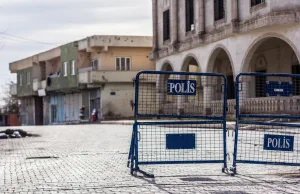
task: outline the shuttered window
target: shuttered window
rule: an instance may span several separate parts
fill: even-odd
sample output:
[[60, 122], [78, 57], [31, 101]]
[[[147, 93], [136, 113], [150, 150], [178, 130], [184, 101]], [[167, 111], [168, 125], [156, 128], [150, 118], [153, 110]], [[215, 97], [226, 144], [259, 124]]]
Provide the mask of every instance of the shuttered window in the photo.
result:
[[170, 12], [171, 11], [167, 10], [163, 12], [163, 40], [165, 41], [170, 39]]
[[72, 60], [71, 63], [71, 75], [75, 75], [76, 73], [76, 67], [75, 60]]
[[185, 0], [186, 7], [185, 12], [186, 10], [186, 32], [191, 31], [195, 30], [194, 29], [194, 0]]
[[131, 69], [131, 58], [129, 57], [117, 57], [116, 60], [116, 70], [119, 71], [119, 70], [124, 71], [130, 71]]
[[215, 21], [219, 20], [224, 18], [225, 14], [224, 4], [224, 0], [214, 0], [214, 17]]
[[68, 74], [68, 62], [64, 62], [64, 76], [66, 77]]
[[91, 62], [92, 70], [98, 70], [98, 60], [92, 60]]

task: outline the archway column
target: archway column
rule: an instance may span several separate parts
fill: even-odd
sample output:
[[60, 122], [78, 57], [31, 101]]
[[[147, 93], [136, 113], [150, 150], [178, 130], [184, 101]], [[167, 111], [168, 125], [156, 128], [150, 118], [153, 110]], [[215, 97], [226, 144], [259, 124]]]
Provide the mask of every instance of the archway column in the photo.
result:
[[250, 95], [250, 88], [251, 80], [247, 79], [247, 77], [241, 77], [239, 81], [238, 87], [239, 86], [238, 90], [239, 94], [239, 105], [240, 113], [244, 113], [246, 110], [246, 101], [248, 97], [249, 99]]
[[[177, 115], [181, 115], [184, 114], [184, 103], [186, 103], [188, 99], [188, 97], [183, 95], [179, 95], [177, 98]], [[178, 75], [177, 78], [179, 80], [184, 80], [188, 79], [188, 76], [182, 75]]]
[[203, 94], [203, 114], [208, 115], [212, 114], [212, 105], [211, 101], [213, 100], [213, 96], [215, 91], [214, 87], [217, 83], [217, 81], [216, 77], [212, 77], [208, 76], [209, 77], [204, 77], [202, 78]]
[[156, 90], [156, 107], [158, 107], [158, 114], [163, 114], [164, 110], [163, 112], [163, 106], [166, 102], [166, 97], [167, 99], [166, 93], [167, 95], [167, 89], [165, 89], [164, 84], [165, 86], [166, 79], [165, 75], [157, 75]]

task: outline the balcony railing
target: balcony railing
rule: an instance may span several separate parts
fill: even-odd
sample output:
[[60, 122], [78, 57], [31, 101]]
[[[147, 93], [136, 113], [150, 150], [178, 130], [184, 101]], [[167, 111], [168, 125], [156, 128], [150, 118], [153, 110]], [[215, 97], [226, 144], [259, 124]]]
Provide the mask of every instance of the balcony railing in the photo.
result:
[[[300, 96], [293, 97], [279, 97], [281, 98], [276, 97], [254, 98], [250, 98], [245, 100], [241, 103], [240, 108], [241, 113], [246, 114], [282, 114], [295, 115], [299, 114], [300, 110]], [[200, 114], [204, 114], [204, 107], [203, 102], [197, 101], [193, 102], [188, 102], [181, 104], [186, 114], [190, 113], [194, 114], [196, 113]], [[223, 107], [223, 101], [219, 100], [210, 102], [211, 114], [216, 115], [222, 115]], [[165, 114], [176, 114], [178, 106], [177, 102], [167, 103], [162, 105], [162, 109]], [[235, 115], [235, 109], [236, 99], [226, 101], [228, 105], [228, 110], [227, 115]]]
[[100, 83], [115, 82], [113, 83], [122, 82], [132, 82], [136, 76], [138, 72], [139, 71], [107, 71], [91, 70], [90, 68], [86, 68], [82, 70], [79, 70], [78, 73], [78, 80], [80, 84]]

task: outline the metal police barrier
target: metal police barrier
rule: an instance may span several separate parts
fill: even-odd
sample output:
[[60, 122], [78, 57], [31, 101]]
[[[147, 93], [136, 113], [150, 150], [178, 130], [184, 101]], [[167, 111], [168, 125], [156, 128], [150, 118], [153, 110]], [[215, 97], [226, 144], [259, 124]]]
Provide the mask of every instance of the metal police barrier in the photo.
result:
[[[131, 174], [139, 172], [146, 176], [153, 177], [155, 176], [140, 169], [140, 165], [167, 164], [213, 163], [223, 163], [223, 172], [227, 171], [226, 156], [226, 128], [227, 84], [226, 78], [222, 74], [210, 73], [174, 72], [143, 71], [138, 73], [134, 82], [135, 86], [135, 101], [134, 105], [135, 117], [135, 122], [133, 129], [130, 149], [128, 159], [128, 166], [131, 170]], [[147, 122], [141, 121], [141, 119], [150, 119]]]
[[264, 164], [283, 165], [300, 165], [300, 113], [300, 75], [286, 74], [245, 73], [241, 73], [236, 78], [236, 122], [233, 169], [236, 174], [236, 163]]

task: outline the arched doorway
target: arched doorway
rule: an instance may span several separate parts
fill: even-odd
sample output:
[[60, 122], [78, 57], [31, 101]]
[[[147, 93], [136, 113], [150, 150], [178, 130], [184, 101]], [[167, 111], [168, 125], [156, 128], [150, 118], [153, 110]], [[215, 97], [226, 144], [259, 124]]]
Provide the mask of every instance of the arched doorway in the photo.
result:
[[[293, 49], [291, 43], [289, 43], [281, 37], [266, 37], [256, 40], [250, 47], [244, 59], [244, 63], [242, 67], [242, 72], [270, 73], [279, 73], [300, 74], [300, 69], [299, 62]], [[260, 98], [267, 97], [265, 90], [267, 81], [276, 81], [269, 77], [261, 76], [254, 77], [250, 80], [247, 80], [248, 83], [252, 82], [253, 84], [249, 84], [247, 95], [248, 98]], [[300, 90], [295, 88], [300, 87], [300, 80], [294, 79], [285, 81], [293, 81], [293, 85], [294, 89], [293, 91], [293, 95], [300, 95]]]
[[[235, 79], [232, 66], [232, 62], [231, 58], [229, 54], [225, 48], [221, 47], [217, 47], [213, 52], [210, 57], [208, 65], [207, 72], [211, 72], [224, 74], [226, 77], [228, 82], [227, 99], [235, 99], [235, 88], [234, 81]], [[221, 87], [221, 78], [218, 78], [218, 80], [216, 80], [216, 84], [214, 87], [214, 91], [216, 91], [216, 93], [221, 94], [221, 95], [214, 95], [213, 100], [221, 100], [222, 98]]]

